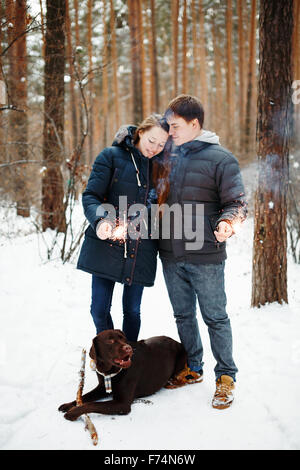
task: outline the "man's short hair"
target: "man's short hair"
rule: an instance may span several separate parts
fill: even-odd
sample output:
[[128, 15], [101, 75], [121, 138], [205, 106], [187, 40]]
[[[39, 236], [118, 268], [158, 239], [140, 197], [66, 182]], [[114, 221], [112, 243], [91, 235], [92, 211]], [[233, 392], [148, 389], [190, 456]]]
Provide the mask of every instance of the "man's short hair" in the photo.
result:
[[185, 119], [185, 121], [189, 122], [197, 118], [201, 128], [203, 127], [204, 117], [204, 110], [202, 105], [199, 99], [191, 95], [181, 94], [172, 100], [168, 105], [165, 115], [166, 119], [170, 114], [174, 114]]

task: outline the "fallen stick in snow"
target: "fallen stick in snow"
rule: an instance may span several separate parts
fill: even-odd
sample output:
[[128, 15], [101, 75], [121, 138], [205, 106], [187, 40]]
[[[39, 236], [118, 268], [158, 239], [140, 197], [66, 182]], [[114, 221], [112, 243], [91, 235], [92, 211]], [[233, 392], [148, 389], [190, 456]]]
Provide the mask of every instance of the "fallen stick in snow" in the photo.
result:
[[[83, 404], [82, 399], [82, 394], [84, 385], [85, 375], [86, 350], [84, 349], [82, 350], [81, 361], [81, 366], [79, 374], [80, 378], [79, 386], [78, 389], [76, 397], [76, 404], [77, 406], [81, 406]], [[96, 429], [92, 422], [90, 418], [87, 414], [83, 414], [82, 417], [85, 423], [85, 430], [88, 430], [94, 445], [97, 445], [98, 441], [98, 437]]]

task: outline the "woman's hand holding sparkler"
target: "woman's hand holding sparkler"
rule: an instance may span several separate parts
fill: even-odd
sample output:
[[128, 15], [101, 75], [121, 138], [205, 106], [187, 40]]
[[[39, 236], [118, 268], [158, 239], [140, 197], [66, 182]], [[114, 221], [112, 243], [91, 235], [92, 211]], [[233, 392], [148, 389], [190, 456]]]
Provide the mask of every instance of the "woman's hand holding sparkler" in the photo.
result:
[[97, 233], [98, 238], [99, 238], [102, 240], [113, 237], [112, 236], [112, 230], [113, 228], [111, 223], [103, 220], [98, 224], [96, 233]]

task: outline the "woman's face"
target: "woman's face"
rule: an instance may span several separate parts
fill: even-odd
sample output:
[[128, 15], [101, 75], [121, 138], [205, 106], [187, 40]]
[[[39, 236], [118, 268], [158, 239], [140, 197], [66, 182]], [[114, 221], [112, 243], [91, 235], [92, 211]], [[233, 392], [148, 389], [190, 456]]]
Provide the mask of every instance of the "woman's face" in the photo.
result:
[[168, 138], [168, 133], [158, 126], [155, 126], [150, 129], [146, 131], [139, 131], [139, 140], [136, 146], [145, 157], [151, 158], [159, 153], [163, 150]]

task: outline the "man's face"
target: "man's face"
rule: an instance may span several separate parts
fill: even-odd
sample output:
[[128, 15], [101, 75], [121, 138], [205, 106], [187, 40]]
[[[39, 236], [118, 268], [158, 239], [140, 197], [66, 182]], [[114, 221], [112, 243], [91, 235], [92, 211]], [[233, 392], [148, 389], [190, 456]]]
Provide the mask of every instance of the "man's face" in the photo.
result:
[[170, 127], [169, 130], [169, 134], [171, 135], [175, 145], [178, 146], [190, 141], [196, 138], [201, 132], [201, 130], [198, 119], [194, 119], [188, 123], [185, 119], [174, 114], [172, 114], [167, 120]]

